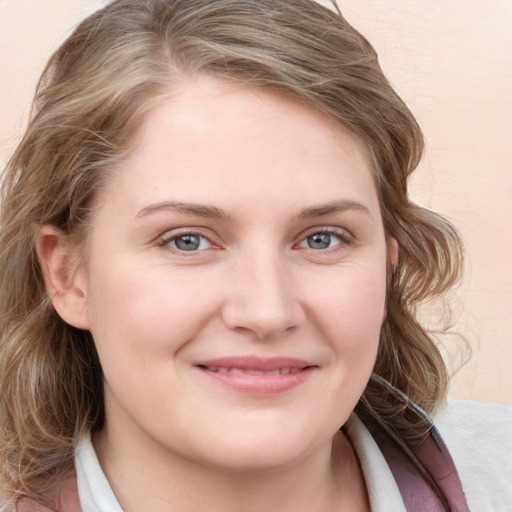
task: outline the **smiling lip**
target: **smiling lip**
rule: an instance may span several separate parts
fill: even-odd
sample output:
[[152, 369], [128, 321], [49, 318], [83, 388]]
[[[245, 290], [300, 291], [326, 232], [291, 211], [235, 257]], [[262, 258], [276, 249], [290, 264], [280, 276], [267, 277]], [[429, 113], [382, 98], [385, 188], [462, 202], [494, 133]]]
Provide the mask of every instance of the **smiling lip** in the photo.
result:
[[265, 395], [281, 393], [297, 386], [306, 381], [317, 366], [304, 360], [285, 357], [262, 358], [252, 357], [231, 357], [202, 361], [194, 365], [206, 375], [219, 383], [246, 393]]

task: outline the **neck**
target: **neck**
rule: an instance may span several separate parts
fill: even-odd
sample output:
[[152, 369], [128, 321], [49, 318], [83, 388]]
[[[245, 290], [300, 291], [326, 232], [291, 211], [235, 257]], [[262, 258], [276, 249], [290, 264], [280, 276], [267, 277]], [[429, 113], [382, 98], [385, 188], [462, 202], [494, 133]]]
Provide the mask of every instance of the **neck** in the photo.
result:
[[[288, 467], [247, 471], [228, 471], [213, 467], [206, 467], [184, 459], [164, 453], [162, 449], [149, 451], [147, 446], [131, 445], [126, 452], [126, 446], [117, 448], [117, 444], [108, 439], [108, 430], [95, 436], [94, 444], [104, 471], [121, 506], [125, 512], [144, 510], [195, 512], [207, 510], [221, 510], [225, 512], [259, 512], [264, 509], [279, 512], [332, 512], [342, 510], [365, 512], [370, 510], [363, 476], [350, 443], [342, 432], [338, 432], [331, 442], [303, 460], [295, 462]], [[123, 457], [123, 453], [130, 453], [130, 463]]]

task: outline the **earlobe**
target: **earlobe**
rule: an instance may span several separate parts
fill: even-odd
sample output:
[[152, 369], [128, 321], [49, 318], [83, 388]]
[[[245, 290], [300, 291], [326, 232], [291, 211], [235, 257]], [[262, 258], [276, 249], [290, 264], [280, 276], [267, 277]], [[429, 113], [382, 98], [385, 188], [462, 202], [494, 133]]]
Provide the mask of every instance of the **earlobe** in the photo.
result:
[[59, 316], [67, 323], [80, 329], [89, 329], [89, 322], [86, 305], [86, 295], [84, 273], [78, 268], [79, 254], [71, 244], [63, 231], [53, 225], [45, 224], [39, 228], [35, 238], [35, 246], [46, 289]]

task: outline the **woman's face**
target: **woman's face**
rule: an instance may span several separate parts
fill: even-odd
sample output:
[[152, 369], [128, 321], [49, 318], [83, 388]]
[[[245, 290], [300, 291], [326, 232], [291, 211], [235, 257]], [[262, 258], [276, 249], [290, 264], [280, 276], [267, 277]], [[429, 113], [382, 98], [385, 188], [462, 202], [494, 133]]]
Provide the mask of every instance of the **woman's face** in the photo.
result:
[[387, 247], [375, 186], [362, 143], [352, 133], [335, 126], [320, 114], [280, 94], [262, 89], [222, 84], [206, 78], [190, 80], [146, 116], [137, 136], [133, 153], [100, 194], [91, 219], [87, 264], [76, 273], [87, 303], [84, 324], [91, 330], [104, 371], [107, 421], [103, 437], [120, 445], [215, 467], [238, 470], [281, 467], [330, 447], [332, 437], [347, 419], [362, 394], [374, 364], [385, 307]]

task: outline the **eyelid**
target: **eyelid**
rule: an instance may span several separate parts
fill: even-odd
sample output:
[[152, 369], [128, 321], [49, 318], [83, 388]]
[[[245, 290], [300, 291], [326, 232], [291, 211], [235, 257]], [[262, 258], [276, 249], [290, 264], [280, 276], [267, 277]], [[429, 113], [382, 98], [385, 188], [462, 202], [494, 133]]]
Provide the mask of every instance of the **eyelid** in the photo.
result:
[[158, 237], [158, 246], [165, 247], [180, 254], [186, 254], [187, 251], [180, 250], [169, 245], [171, 241], [185, 235], [192, 235], [197, 236], [205, 240], [209, 243], [210, 247], [204, 249], [200, 249], [188, 252], [190, 256], [194, 253], [202, 252], [209, 249], [219, 249], [220, 245], [212, 240], [213, 237], [205, 234], [203, 228], [191, 227], [184, 227], [167, 231], [162, 235]]
[[[304, 242], [308, 237], [318, 233], [323, 233], [336, 236], [340, 239], [340, 243], [335, 246], [331, 248], [327, 248], [322, 250], [322, 252], [326, 252], [339, 250], [339, 249], [352, 244], [354, 238], [352, 234], [347, 230], [343, 228], [330, 226], [316, 226], [311, 228], [310, 228], [301, 234], [298, 240], [294, 245], [296, 247], [300, 247], [300, 244]], [[319, 250], [314, 249], [310, 249], [316, 252]]]
[[301, 241], [310, 236], [317, 233], [325, 233], [335, 235], [348, 242], [353, 239], [353, 235], [347, 229], [339, 227], [327, 226], [315, 226], [310, 228], [309, 228], [300, 234], [299, 241]]
[[[221, 244], [215, 241], [213, 236], [205, 233], [205, 229], [200, 227], [184, 227], [169, 230], [157, 238], [158, 246], [166, 247], [182, 254], [188, 252], [173, 248], [169, 244], [172, 240], [185, 235], [194, 235], [205, 239], [211, 246], [207, 248], [191, 251], [189, 255], [196, 253], [205, 251], [209, 249], [222, 249]], [[324, 233], [336, 236], [340, 239], [340, 243], [334, 247], [323, 250], [325, 252], [332, 250], [336, 250], [338, 246], [342, 246], [351, 245], [354, 237], [347, 229], [339, 227], [327, 226], [314, 226], [301, 233], [293, 246], [296, 247], [303, 242], [310, 236], [317, 233]]]

